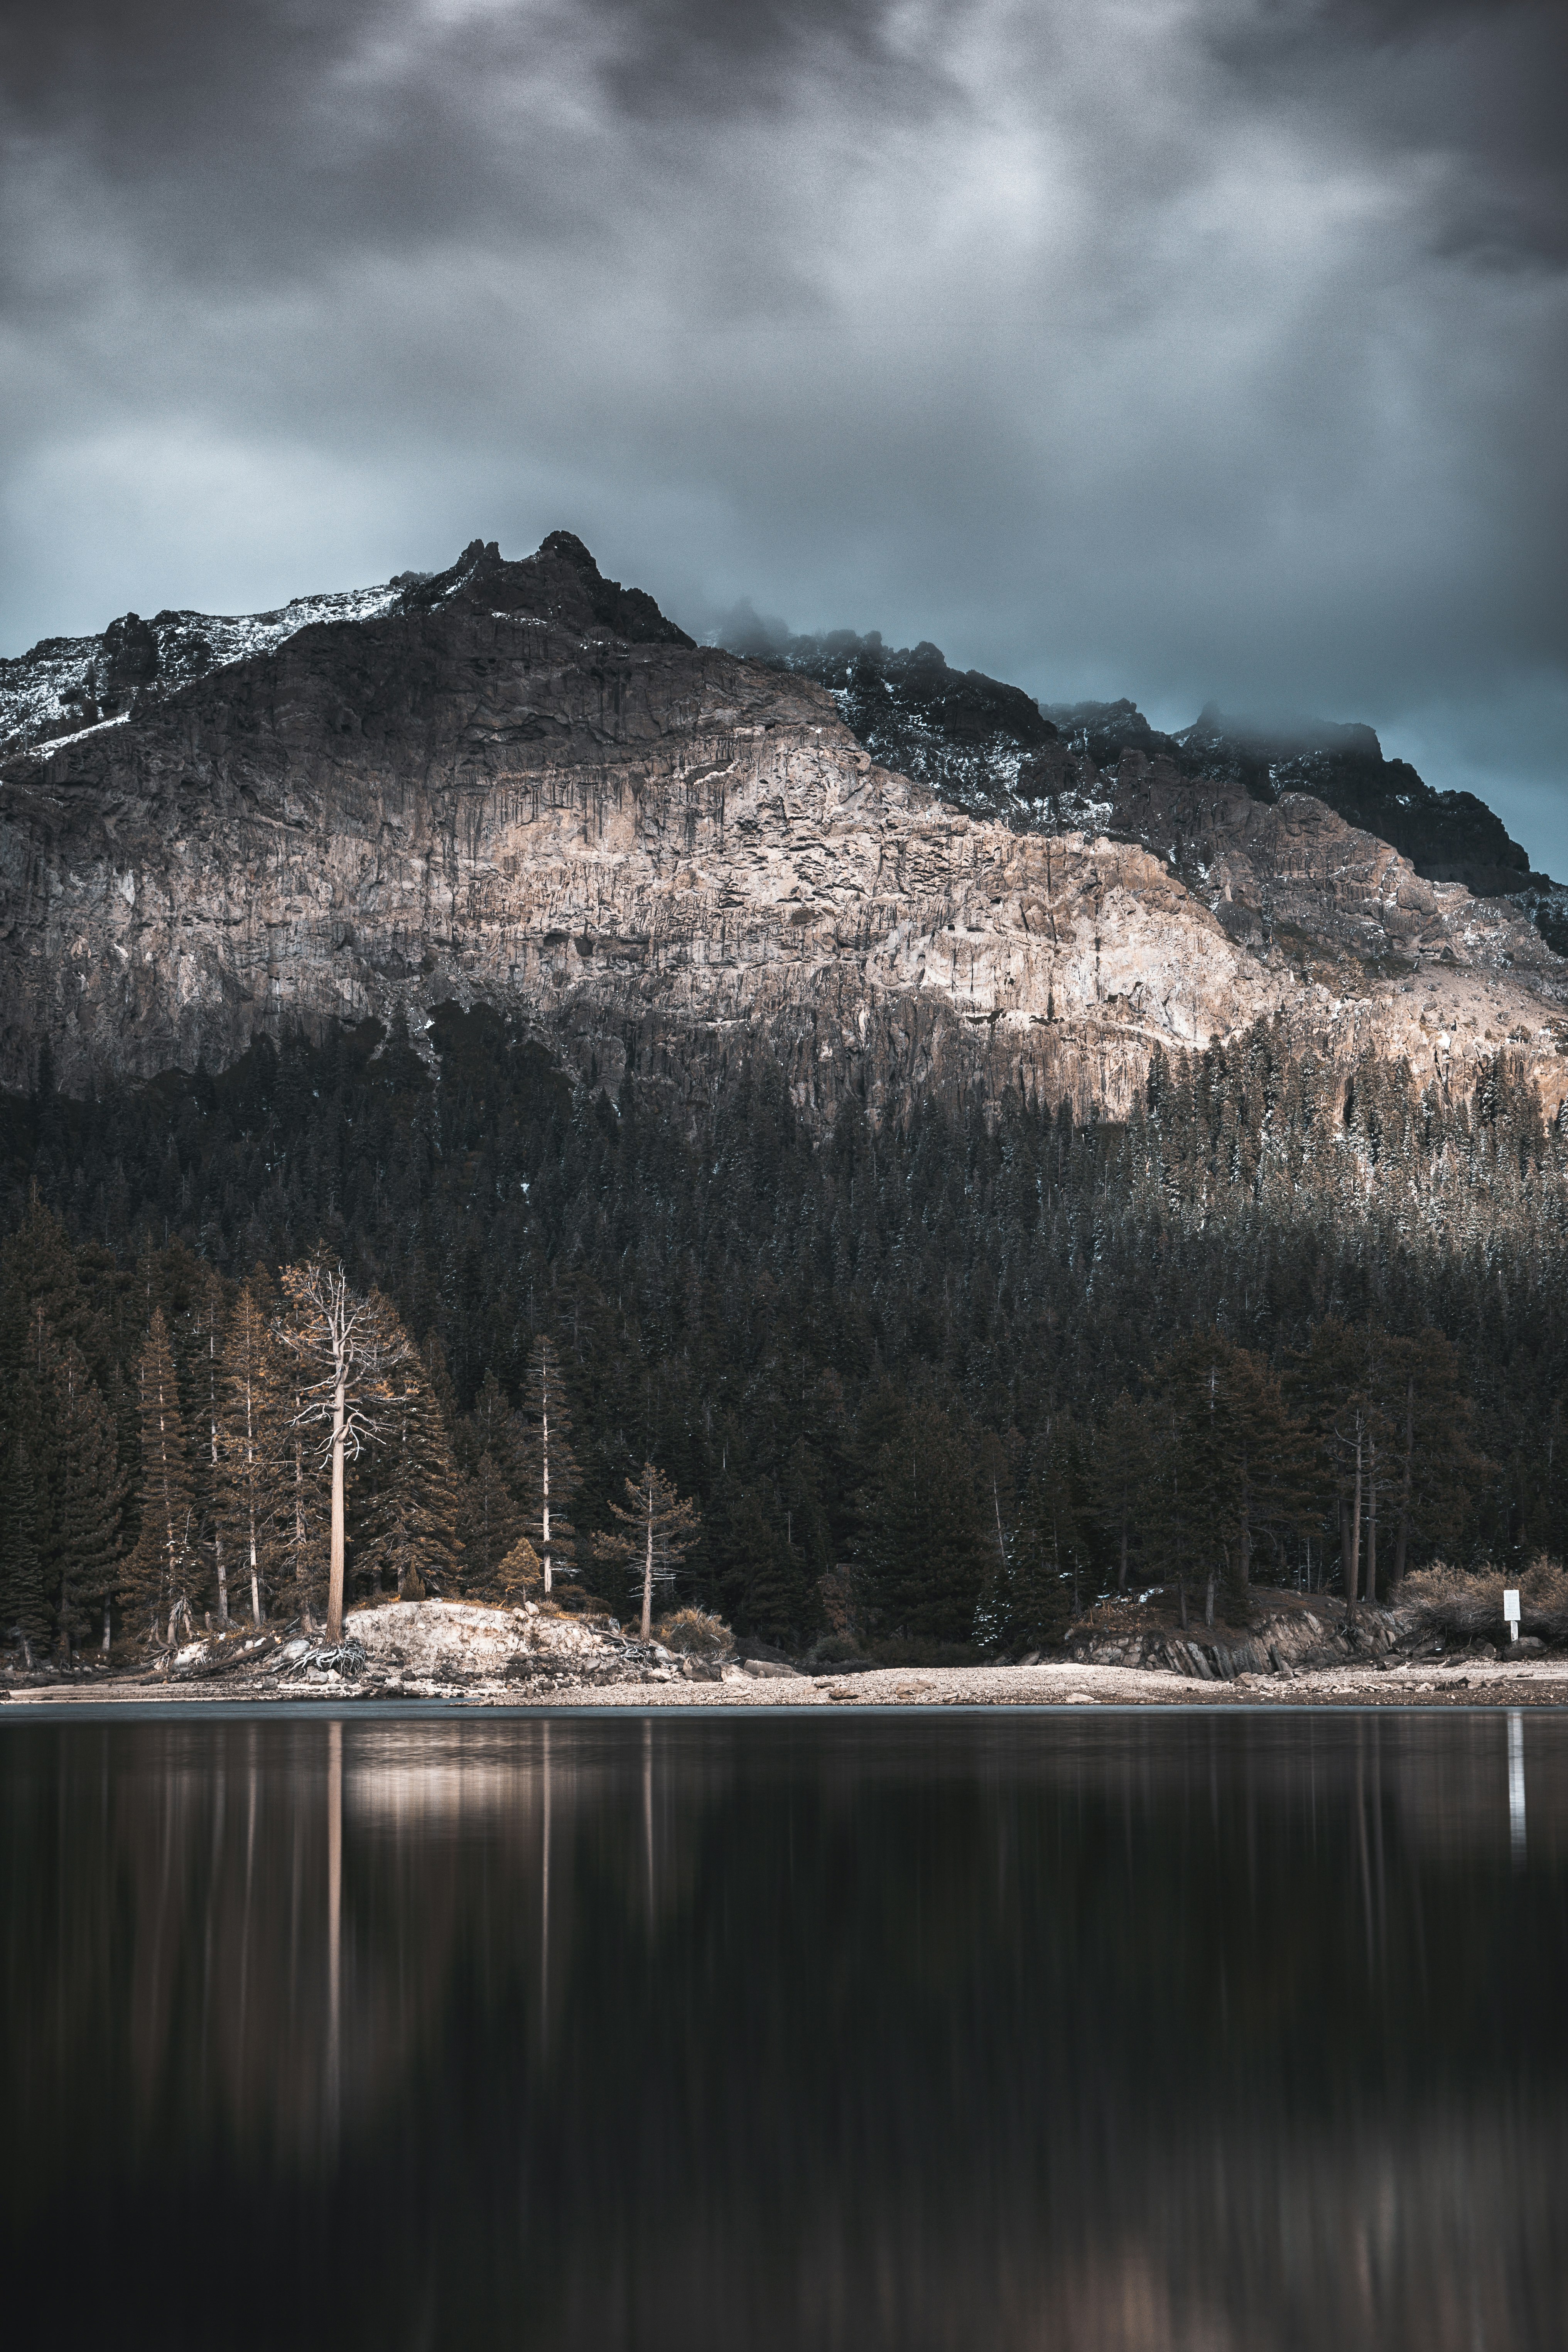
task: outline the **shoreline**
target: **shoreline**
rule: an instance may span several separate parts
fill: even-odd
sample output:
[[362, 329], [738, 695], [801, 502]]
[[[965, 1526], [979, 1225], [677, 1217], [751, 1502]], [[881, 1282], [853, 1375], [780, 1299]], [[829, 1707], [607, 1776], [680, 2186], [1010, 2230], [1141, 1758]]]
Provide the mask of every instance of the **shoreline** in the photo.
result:
[[437, 1715], [583, 1716], [613, 1711], [740, 1714], [781, 1707], [795, 1715], [853, 1713], [1125, 1711], [1199, 1709], [1265, 1715], [1307, 1711], [1485, 1711], [1568, 1706], [1568, 1660], [1466, 1662], [1462, 1668], [1347, 1666], [1216, 1685], [1146, 1669], [1052, 1662], [1030, 1666], [875, 1669], [842, 1678], [785, 1674], [759, 1679], [735, 1674], [720, 1682], [564, 1682], [525, 1697], [489, 1678], [393, 1690], [326, 1676], [306, 1682], [197, 1684], [45, 1685], [6, 1690], [0, 1701], [0, 1721], [86, 1713], [101, 1719], [122, 1713], [161, 1716], [198, 1707], [256, 1716], [279, 1711], [294, 1716], [324, 1708], [407, 1720]]

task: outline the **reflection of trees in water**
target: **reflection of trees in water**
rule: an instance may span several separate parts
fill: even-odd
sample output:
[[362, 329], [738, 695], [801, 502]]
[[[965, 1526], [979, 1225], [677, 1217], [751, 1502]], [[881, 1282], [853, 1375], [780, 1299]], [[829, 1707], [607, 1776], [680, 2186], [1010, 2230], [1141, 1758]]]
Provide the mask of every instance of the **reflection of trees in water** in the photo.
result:
[[515, 2332], [524, 2310], [543, 2343], [1131, 2347], [1531, 2344], [1568, 2281], [1548, 2200], [1563, 2173], [1561, 1845], [1568, 1818], [1568, 1738], [1542, 1717], [1527, 1724], [1528, 1867], [1512, 1866], [1502, 1718], [1196, 1722], [818, 1724], [237, 1722], [13, 1730], [5, 1750], [4, 1980], [12, 2035], [6, 2196], [13, 2227], [46, 2225], [78, 2197], [84, 2117], [95, 2119], [111, 2209], [131, 2232], [173, 2203], [196, 2232], [240, 2197], [259, 2220], [324, 2209], [330, 2242], [353, 2242], [357, 2324], [406, 2341], [416, 2306]]

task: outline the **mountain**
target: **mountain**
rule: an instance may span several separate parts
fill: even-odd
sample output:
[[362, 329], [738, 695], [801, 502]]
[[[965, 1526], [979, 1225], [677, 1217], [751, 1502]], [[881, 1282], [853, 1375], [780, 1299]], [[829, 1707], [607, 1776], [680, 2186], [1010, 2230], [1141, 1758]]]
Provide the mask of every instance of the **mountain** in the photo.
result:
[[1173, 734], [1155, 730], [1132, 700], [1037, 705], [1021, 690], [974, 671], [956, 672], [929, 640], [910, 650], [886, 647], [879, 635], [841, 631], [805, 637], [742, 624], [724, 642], [826, 686], [847, 726], [879, 761], [917, 778], [974, 814], [997, 816], [1022, 828], [1055, 830], [1083, 822], [1152, 845], [1117, 793], [1123, 756], [1135, 753], [1168, 785], [1213, 781], [1269, 805], [1289, 793], [1321, 799], [1353, 829], [1370, 833], [1397, 850], [1425, 880], [1460, 884], [1474, 897], [1508, 897], [1531, 919], [1556, 952], [1568, 955], [1568, 888], [1537, 871], [1495, 814], [1473, 793], [1435, 791], [1405, 761], [1386, 759], [1372, 728], [1308, 719], [1272, 725], [1225, 716], [1210, 704], [1193, 725]]
[[[123, 1486], [114, 1557], [135, 1560], [145, 1501], [136, 1401], [155, 1306], [174, 1355], [201, 1516], [190, 1605], [212, 1604], [222, 1522], [207, 1507], [214, 1348], [244, 1282], [273, 1304], [275, 1275], [324, 1247], [393, 1302], [417, 1344], [457, 1469], [442, 1543], [495, 1527], [497, 1439], [545, 1336], [562, 1353], [582, 1482], [571, 1515], [585, 1547], [651, 1458], [703, 1514], [689, 1591], [768, 1640], [1039, 1647], [1097, 1596], [1193, 1576], [1245, 1612], [1250, 1580], [1356, 1590], [1360, 1494], [1383, 1496], [1377, 1591], [1400, 1563], [1484, 1561], [1513, 1579], [1568, 1549], [1568, 974], [1519, 901], [1471, 887], [1507, 861], [1436, 877], [1323, 795], [1391, 767], [1360, 734], [1291, 751], [1218, 719], [1163, 738], [1128, 704], [1044, 712], [1013, 687], [869, 640], [700, 645], [562, 532], [519, 562], [476, 541], [447, 571], [243, 621], [163, 614], [7, 664], [0, 688], [0, 1639], [81, 1640], [62, 1549], [78, 1504], [62, 1399], [97, 1396], [100, 1521]], [[376, 1590], [379, 1461], [357, 1473], [350, 1574]], [[1241, 1416], [1215, 1455], [1215, 1381]]]
[[[837, 684], [793, 653], [759, 658], [693, 643], [645, 593], [605, 579], [581, 541], [558, 531], [521, 562], [476, 541], [447, 572], [246, 622], [115, 624], [95, 651], [48, 646], [9, 666], [1, 723], [16, 748], [0, 770], [0, 1081], [26, 1085], [46, 1044], [68, 1089], [234, 1061], [256, 1034], [373, 1021], [421, 1034], [439, 1003], [494, 1005], [596, 1085], [636, 1067], [690, 1099], [757, 1045], [787, 1071], [795, 1102], [820, 1123], [846, 1101], [899, 1108], [913, 1088], [1056, 1102], [1124, 1117], [1158, 1049], [1200, 1048], [1265, 1021], [1345, 1070], [1368, 1053], [1450, 1087], [1506, 1050], [1554, 1109], [1568, 1085], [1568, 971], [1515, 904], [1425, 876], [1390, 844], [1310, 793], [1226, 768], [1210, 741], [1122, 740], [1041, 714], [1016, 688], [950, 671], [933, 646], [901, 656], [839, 647]], [[58, 713], [100, 715], [60, 737]]]

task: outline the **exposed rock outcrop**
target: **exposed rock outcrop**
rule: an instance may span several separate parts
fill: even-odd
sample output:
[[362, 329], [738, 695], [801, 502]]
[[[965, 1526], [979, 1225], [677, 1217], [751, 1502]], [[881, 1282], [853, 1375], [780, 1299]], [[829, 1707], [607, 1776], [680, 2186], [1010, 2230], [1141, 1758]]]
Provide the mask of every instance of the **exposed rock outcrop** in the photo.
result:
[[1090, 1627], [1075, 1629], [1068, 1643], [1069, 1655], [1081, 1663], [1168, 1672], [1199, 1681], [1234, 1682], [1242, 1675], [1273, 1675], [1287, 1677], [1352, 1663], [1378, 1663], [1421, 1639], [1422, 1629], [1415, 1614], [1363, 1604], [1354, 1619], [1347, 1618], [1341, 1608], [1270, 1610], [1262, 1595], [1251, 1626], [1245, 1632], [1231, 1627], [1220, 1632], [1196, 1623], [1185, 1631], [1165, 1628], [1100, 1633]]
[[629, 1061], [693, 1093], [757, 1042], [787, 1066], [798, 1102], [826, 1119], [846, 1097], [890, 1104], [912, 1087], [983, 1087], [1124, 1113], [1156, 1047], [1202, 1046], [1268, 1017], [1346, 1066], [1361, 1051], [1410, 1058], [1418, 1076], [1468, 1086], [1479, 1062], [1511, 1049], [1554, 1110], [1564, 1091], [1564, 970], [1512, 908], [1421, 880], [1394, 852], [1302, 794], [1268, 803], [1128, 751], [1112, 782], [1058, 738], [1036, 747], [1037, 784], [1083, 820], [1058, 835], [975, 818], [870, 759], [816, 682], [691, 643], [645, 595], [604, 580], [578, 541], [556, 533], [525, 563], [476, 541], [448, 573], [398, 584], [384, 610], [319, 621], [177, 686], [142, 685], [125, 718], [23, 752], [0, 771], [0, 1081], [26, 1085], [46, 1039], [63, 1086], [233, 1059], [259, 1030], [405, 1018], [416, 1034], [435, 1003], [487, 1001], [525, 1020], [595, 1081], [615, 1081]]

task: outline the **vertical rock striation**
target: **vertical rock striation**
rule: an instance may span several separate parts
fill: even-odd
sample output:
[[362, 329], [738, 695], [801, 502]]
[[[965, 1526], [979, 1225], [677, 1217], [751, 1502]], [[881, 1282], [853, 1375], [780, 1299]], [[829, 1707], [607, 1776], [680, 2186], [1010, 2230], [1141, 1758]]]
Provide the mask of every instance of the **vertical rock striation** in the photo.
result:
[[[911, 1088], [1002, 1090], [1124, 1113], [1156, 1047], [1200, 1047], [1269, 1017], [1328, 1055], [1400, 1054], [1447, 1081], [1505, 1045], [1526, 1061], [1555, 1108], [1563, 970], [1513, 909], [1419, 877], [1394, 851], [1301, 794], [1263, 804], [1240, 788], [1179, 778], [1130, 750], [1114, 777], [1115, 828], [1100, 811], [1101, 774], [1071, 773], [1089, 822], [1055, 834], [973, 816], [871, 760], [816, 681], [692, 643], [646, 596], [603, 579], [580, 542], [558, 533], [520, 564], [477, 542], [449, 572], [401, 585], [385, 610], [312, 622], [237, 661], [160, 688], [146, 680], [121, 719], [14, 755], [0, 772], [0, 1080], [25, 1085], [47, 1038], [62, 1085], [233, 1059], [259, 1030], [404, 1018], [416, 1034], [435, 1003], [487, 1001], [526, 1022], [594, 1081], [615, 1082], [629, 1062], [695, 1094], [759, 1045], [787, 1066], [797, 1101], [826, 1120], [846, 1097], [890, 1107]], [[1203, 888], [1183, 877], [1203, 842]]]

